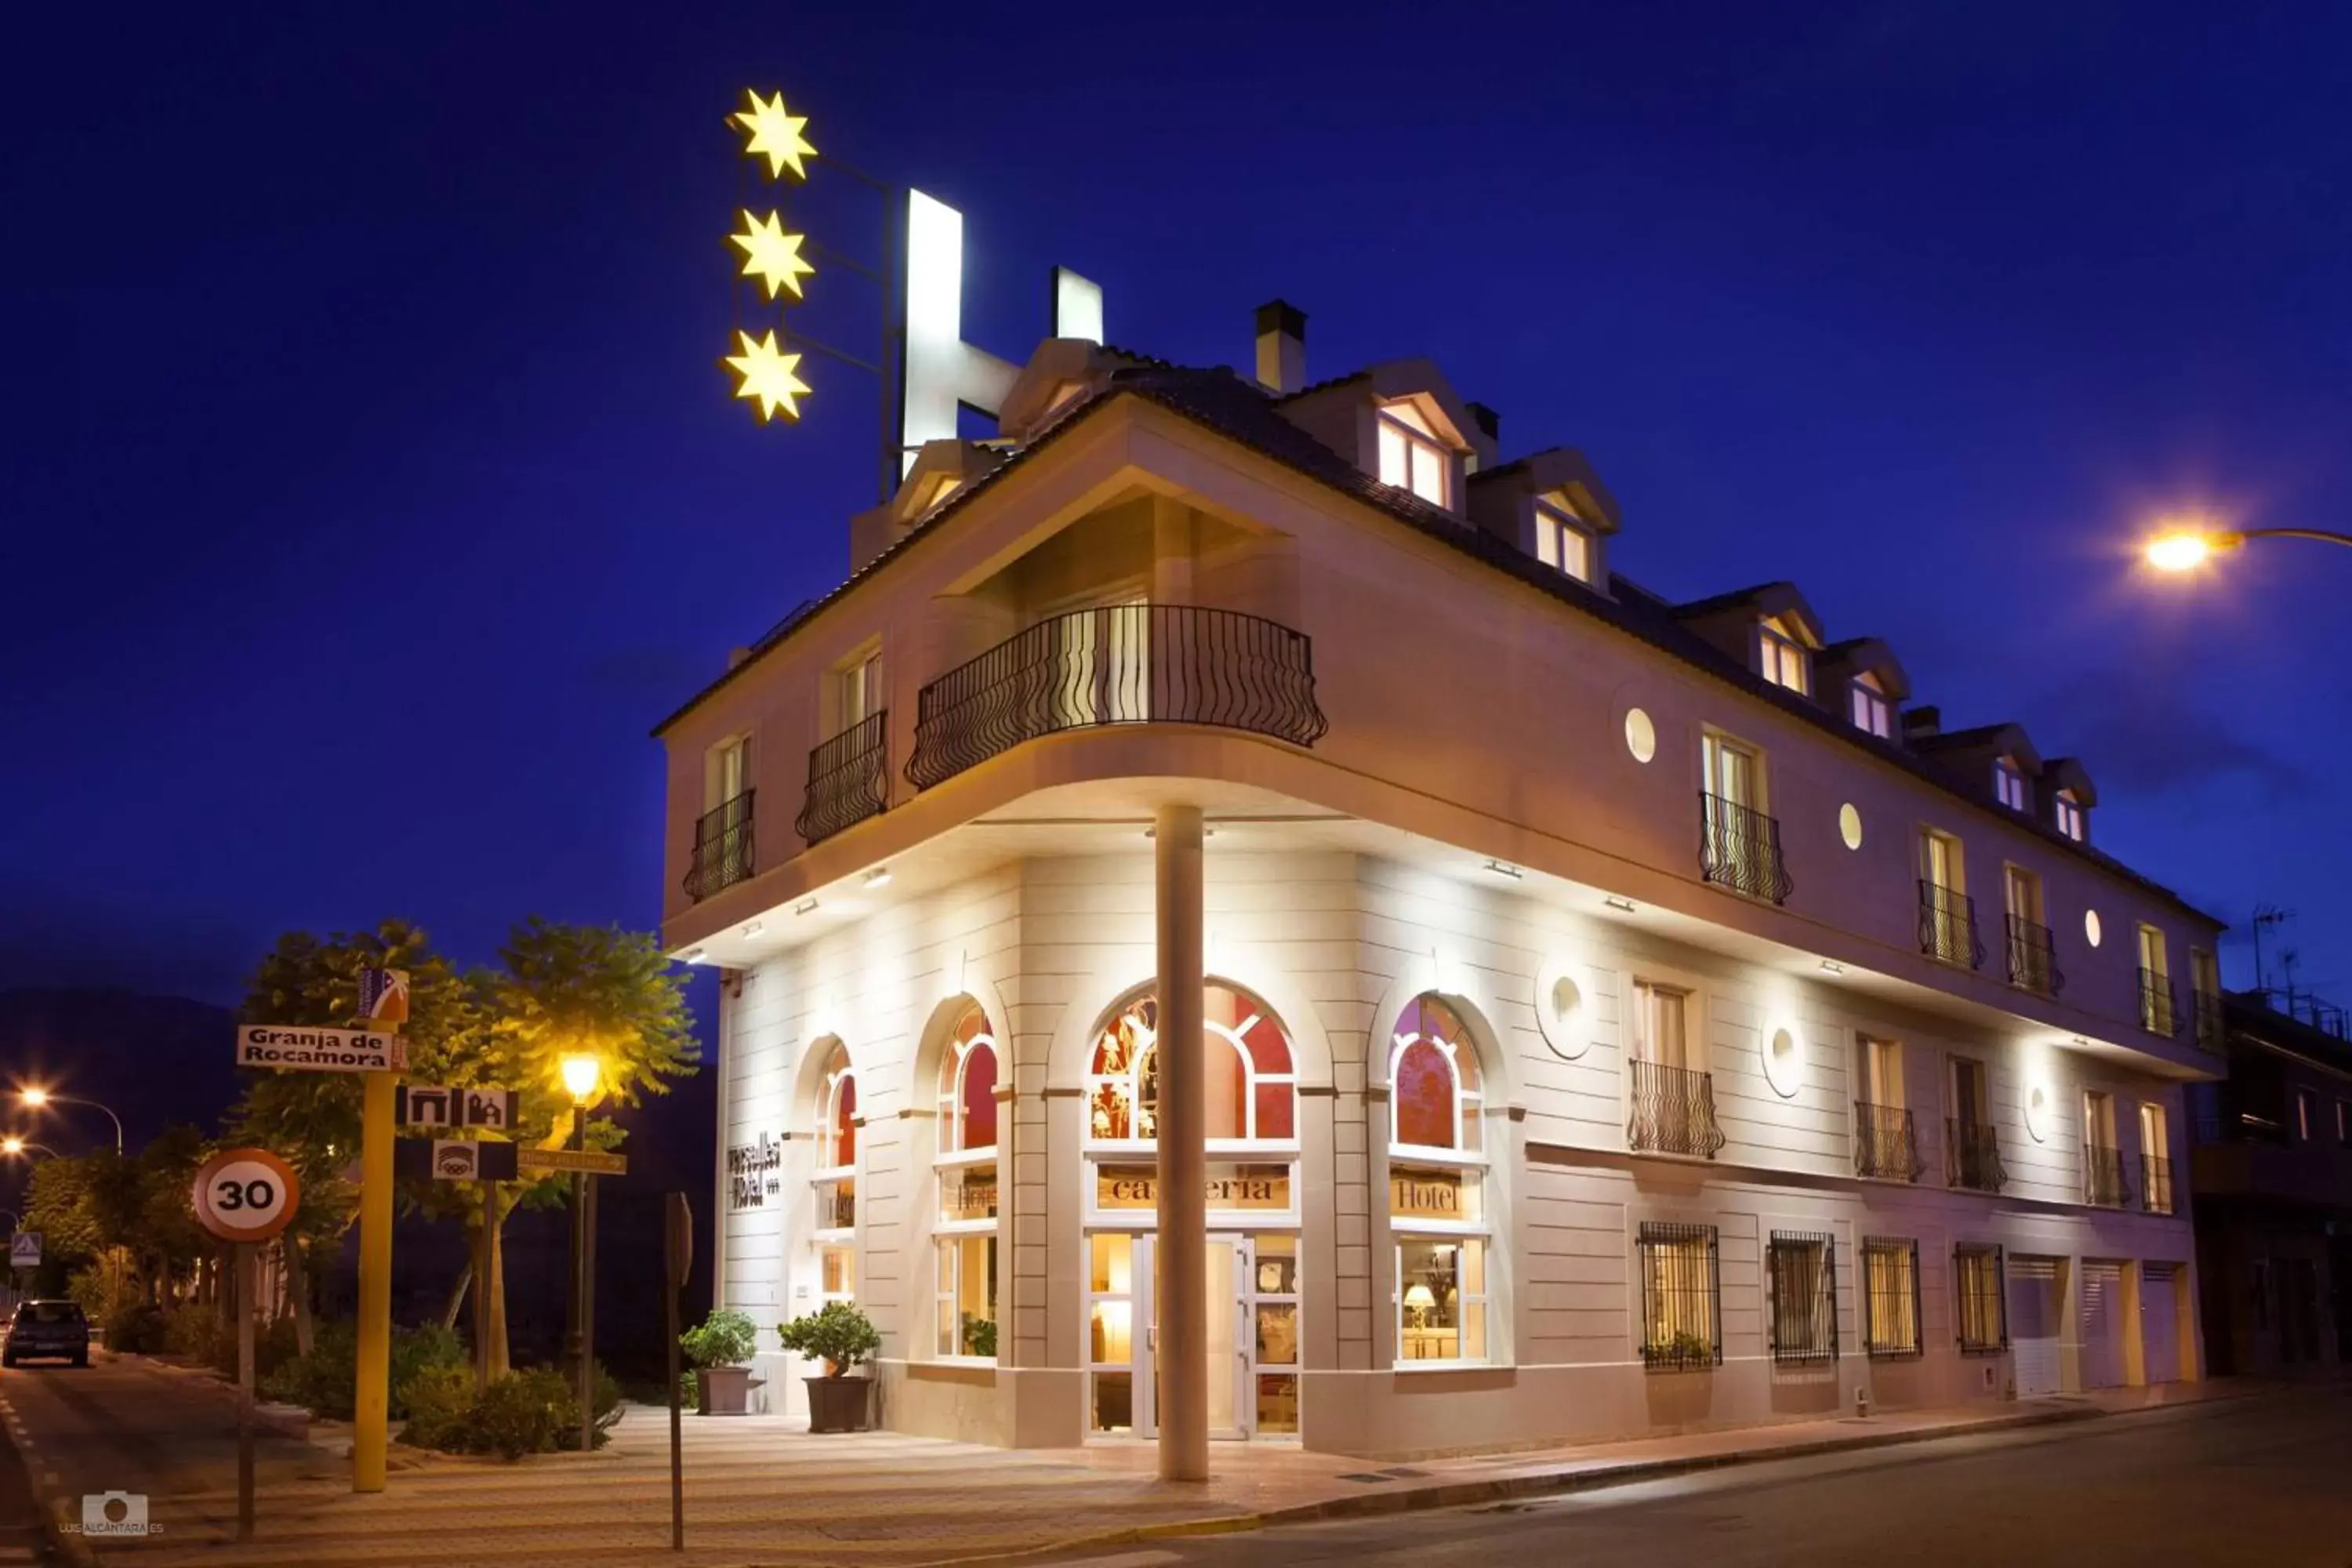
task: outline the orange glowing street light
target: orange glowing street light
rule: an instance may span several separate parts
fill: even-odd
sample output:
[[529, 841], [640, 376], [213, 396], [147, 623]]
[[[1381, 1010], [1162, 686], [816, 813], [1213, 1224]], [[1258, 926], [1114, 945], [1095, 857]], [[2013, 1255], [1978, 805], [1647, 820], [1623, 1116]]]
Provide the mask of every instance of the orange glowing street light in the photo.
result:
[[41, 1154], [53, 1158], [58, 1157], [55, 1150], [42, 1143], [30, 1142], [18, 1135], [11, 1134], [0, 1138], [0, 1155], [17, 1156], [37, 1152]]
[[2194, 571], [2217, 558], [2239, 551], [2250, 539], [2294, 538], [2352, 546], [2352, 534], [2321, 531], [2288, 528], [2231, 530], [2212, 528], [2193, 520], [2166, 525], [2146, 542], [2142, 554], [2151, 568], [2176, 574]]
[[118, 1155], [124, 1152], [124, 1133], [120, 1118], [109, 1108], [95, 1100], [58, 1093], [37, 1085], [27, 1085], [20, 1088], [17, 1094], [20, 1104], [36, 1111], [50, 1105], [78, 1105], [99, 1110], [108, 1116], [114, 1126]]

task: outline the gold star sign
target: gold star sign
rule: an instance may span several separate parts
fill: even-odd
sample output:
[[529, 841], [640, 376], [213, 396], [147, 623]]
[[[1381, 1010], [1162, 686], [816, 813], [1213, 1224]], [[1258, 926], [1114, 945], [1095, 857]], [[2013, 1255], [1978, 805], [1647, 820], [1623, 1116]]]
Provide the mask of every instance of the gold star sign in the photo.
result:
[[746, 150], [747, 155], [765, 155], [770, 163], [772, 178], [779, 178], [787, 167], [798, 178], [806, 179], [803, 159], [817, 153], [801, 133], [808, 120], [787, 114], [780, 90], [771, 100], [762, 100], [756, 90], [746, 89], [751, 109], [732, 115], [734, 121], [751, 132]]
[[761, 220], [747, 210], [742, 214], [746, 231], [730, 236], [731, 241], [747, 254], [742, 274], [760, 278], [766, 284], [767, 297], [772, 300], [787, 289], [797, 299], [803, 297], [798, 279], [815, 270], [799, 253], [805, 237], [782, 231], [780, 215], [772, 212]]
[[780, 408], [784, 418], [797, 420], [800, 415], [794, 399], [810, 393], [810, 388], [794, 374], [803, 355], [781, 352], [772, 330], [760, 341], [738, 330], [742, 354], [725, 357], [724, 362], [742, 377], [736, 396], [759, 400], [761, 419], [764, 423], [775, 417]]

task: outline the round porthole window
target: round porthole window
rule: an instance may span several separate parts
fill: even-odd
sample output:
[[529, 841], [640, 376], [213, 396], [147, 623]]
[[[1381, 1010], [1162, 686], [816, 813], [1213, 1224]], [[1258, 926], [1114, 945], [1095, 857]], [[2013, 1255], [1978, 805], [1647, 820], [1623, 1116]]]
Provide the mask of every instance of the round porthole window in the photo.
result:
[[1590, 1034], [1581, 987], [1570, 964], [1556, 960], [1546, 963], [1537, 977], [1534, 1002], [1539, 1030], [1548, 1045], [1558, 1056], [1571, 1059], [1581, 1057], [1590, 1047]]
[[1767, 1079], [1776, 1093], [1784, 1098], [1793, 1097], [1801, 1087], [1801, 1062], [1799, 1046], [1792, 1030], [1785, 1026], [1777, 1026], [1765, 1037], [1762, 1063]]
[[2030, 1089], [2026, 1110], [2026, 1123], [2028, 1131], [2037, 1142], [2046, 1141], [2049, 1096], [2046, 1086], [2036, 1084]]
[[2084, 934], [2089, 944], [2095, 949], [2100, 945], [2102, 938], [2102, 927], [2099, 914], [2095, 910], [2084, 912]]
[[1629, 751], [1637, 762], [1645, 764], [1654, 759], [1656, 749], [1656, 737], [1653, 721], [1643, 710], [1637, 707], [1629, 710], [1625, 721], [1625, 737]]
[[1843, 841], [1850, 850], [1859, 850], [1863, 842], [1863, 823], [1858, 808], [1850, 803], [1842, 805], [1839, 812], [1839, 827]]

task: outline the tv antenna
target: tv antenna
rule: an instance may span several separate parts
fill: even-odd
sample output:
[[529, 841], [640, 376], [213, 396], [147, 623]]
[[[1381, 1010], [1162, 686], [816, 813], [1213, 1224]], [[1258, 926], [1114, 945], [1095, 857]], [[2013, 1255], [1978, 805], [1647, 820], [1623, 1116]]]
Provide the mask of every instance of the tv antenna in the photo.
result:
[[2267, 973], [2263, 957], [2263, 937], [2265, 928], [2278, 927], [2295, 918], [2295, 911], [2263, 903], [2256, 906], [2252, 920], [2257, 988], [2265, 993], [2270, 990]]

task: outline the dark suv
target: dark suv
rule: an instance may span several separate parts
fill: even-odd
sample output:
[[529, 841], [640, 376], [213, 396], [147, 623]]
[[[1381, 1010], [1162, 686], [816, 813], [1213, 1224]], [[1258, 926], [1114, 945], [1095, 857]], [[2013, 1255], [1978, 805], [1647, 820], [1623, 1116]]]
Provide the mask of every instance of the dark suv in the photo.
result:
[[0, 1345], [0, 1367], [14, 1367], [23, 1361], [38, 1358], [68, 1359], [75, 1366], [88, 1366], [90, 1330], [80, 1303], [71, 1300], [33, 1300], [21, 1304]]

